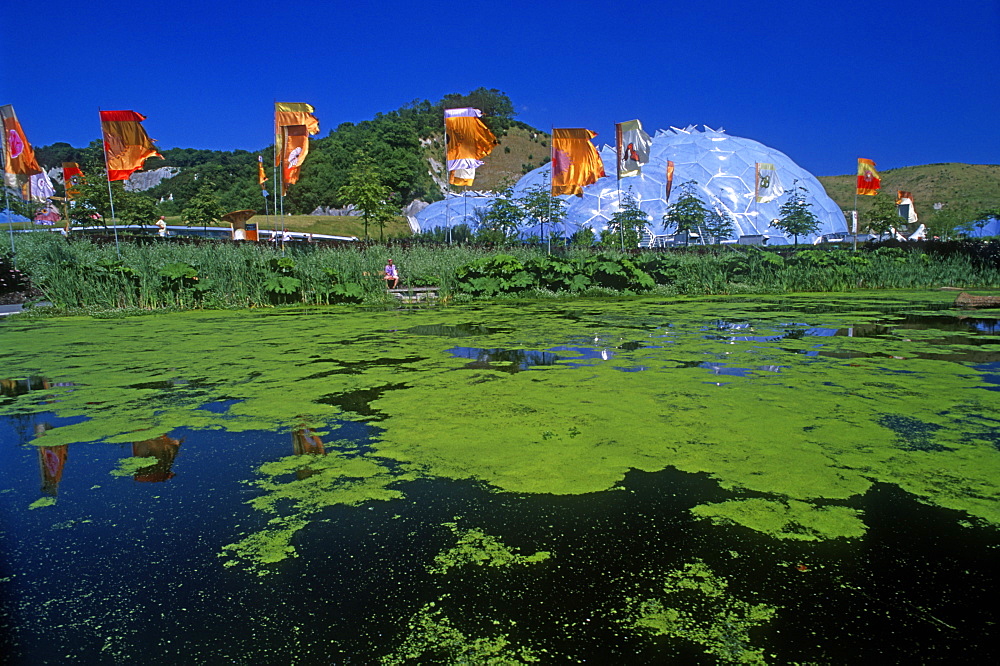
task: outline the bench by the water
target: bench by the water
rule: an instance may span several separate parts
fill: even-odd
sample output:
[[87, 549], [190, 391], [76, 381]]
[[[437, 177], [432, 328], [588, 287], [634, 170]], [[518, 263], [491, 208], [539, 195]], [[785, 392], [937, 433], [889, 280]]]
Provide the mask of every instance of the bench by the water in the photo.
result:
[[404, 302], [410, 302], [435, 299], [437, 298], [440, 287], [434, 286], [426, 287], [409, 287], [389, 289], [389, 293], [398, 299]]

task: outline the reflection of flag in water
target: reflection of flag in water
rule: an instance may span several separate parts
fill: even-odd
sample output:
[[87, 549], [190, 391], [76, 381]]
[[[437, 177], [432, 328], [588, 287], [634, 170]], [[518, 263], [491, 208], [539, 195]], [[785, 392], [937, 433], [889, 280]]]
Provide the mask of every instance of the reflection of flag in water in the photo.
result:
[[641, 173], [641, 166], [648, 163], [652, 141], [650, 136], [643, 130], [639, 119], [616, 124], [617, 168], [618, 178], [636, 176]]
[[154, 439], [133, 443], [132, 452], [133, 457], [153, 457], [157, 460], [155, 464], [138, 469], [133, 477], [135, 481], [146, 482], [162, 482], [174, 477], [175, 475], [171, 470], [172, 464], [178, 453], [179, 447], [184, 441], [162, 435]]
[[756, 163], [755, 192], [755, 200], [759, 203], [763, 203], [771, 201], [781, 196], [784, 192], [783, 188], [780, 182], [775, 165], [768, 163]]
[[66, 197], [74, 200], [80, 193], [80, 187], [84, 182], [84, 175], [78, 163], [68, 162], [64, 162], [62, 165]]
[[598, 133], [582, 128], [553, 129], [552, 143], [553, 147], [551, 195], [571, 194], [582, 196], [583, 187], [596, 182], [600, 178], [605, 176], [604, 166], [599, 154], [591, 141]]
[[0, 116], [3, 126], [5, 184], [10, 187], [17, 188], [24, 186], [30, 176], [41, 173], [42, 169], [38, 165], [33, 150], [22, 129], [17, 118], [12, 105], [0, 106]]
[[125, 180], [134, 172], [142, 167], [146, 159], [155, 156], [161, 157], [141, 124], [146, 117], [132, 110], [100, 111], [108, 180], [110, 181]]
[[41, 489], [43, 493], [53, 496], [56, 496], [68, 454], [68, 445], [59, 445], [55, 446], [38, 446], [38, 455], [42, 485]]
[[[326, 455], [323, 442], [314, 429], [305, 427], [293, 431], [292, 435], [293, 441], [293, 451], [295, 455]], [[296, 475], [298, 479], [305, 479], [319, 472], [304, 466], [296, 470]]]
[[258, 159], [258, 181], [261, 188], [263, 189], [265, 183], [268, 179], [265, 172], [263, 162], [263, 158], [259, 154]]
[[477, 108], [461, 108], [445, 109], [444, 114], [447, 148], [447, 168], [449, 172], [449, 183], [453, 185], [471, 186], [474, 181], [476, 169], [484, 164], [482, 158], [490, 154], [498, 142], [493, 134], [480, 119], [482, 112]]
[[675, 166], [673, 161], [667, 160], [666, 180], [665, 197], [664, 201], [668, 201], [671, 193]]
[[857, 195], [876, 195], [880, 188], [880, 179], [879, 175], [875, 169], [875, 163], [869, 159], [858, 158]]

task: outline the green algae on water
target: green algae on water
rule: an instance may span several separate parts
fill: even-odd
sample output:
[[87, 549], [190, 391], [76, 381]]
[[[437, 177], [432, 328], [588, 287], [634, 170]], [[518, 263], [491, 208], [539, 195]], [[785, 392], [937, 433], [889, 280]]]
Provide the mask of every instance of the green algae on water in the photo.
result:
[[140, 470], [157, 464], [158, 458], [151, 456], [145, 457], [130, 457], [119, 460], [117, 468], [111, 470], [110, 475], [118, 477], [126, 477], [135, 475]]
[[715, 524], [738, 524], [779, 539], [810, 541], [825, 539], [860, 537], [866, 533], [866, 526], [862, 520], [860, 511], [842, 506], [816, 506], [811, 503], [793, 500], [786, 502], [752, 498], [694, 506], [690, 512], [697, 517], [711, 520]]
[[299, 555], [291, 542], [296, 533], [310, 525], [322, 509], [338, 505], [356, 506], [369, 501], [387, 501], [403, 498], [403, 493], [387, 486], [411, 478], [402, 474], [390, 474], [386, 468], [368, 458], [331, 453], [327, 455], [306, 454], [289, 456], [261, 465], [257, 471], [264, 477], [250, 483], [262, 493], [246, 502], [255, 509], [274, 516], [263, 529], [249, 533], [237, 542], [223, 546], [220, 554], [235, 557], [225, 562], [224, 566], [231, 567], [241, 562], [261, 576], [271, 571], [263, 567]]
[[408, 622], [408, 633], [400, 645], [392, 653], [381, 658], [380, 663], [384, 666], [401, 666], [405, 664], [423, 663], [472, 664], [487, 666], [512, 666], [517, 664], [536, 663], [542, 661], [531, 648], [514, 646], [507, 635], [500, 634], [487, 637], [471, 637], [460, 631], [434, 602], [430, 602], [414, 614]]
[[33, 510], [33, 509], [55, 505], [57, 501], [55, 497], [41, 497], [30, 504], [28, 508]]
[[662, 574], [659, 592], [653, 596], [629, 600], [624, 624], [633, 630], [655, 636], [665, 636], [699, 645], [722, 663], [765, 665], [763, 649], [753, 646], [749, 633], [752, 628], [769, 622], [776, 615], [776, 608], [765, 604], [751, 604], [735, 597], [728, 592], [729, 582], [724, 578], [717, 575], [703, 562], [699, 560]]
[[552, 553], [545, 551], [540, 551], [528, 556], [518, 554], [505, 545], [496, 537], [489, 535], [478, 529], [461, 530], [456, 523], [444, 523], [457, 538], [457, 545], [435, 556], [434, 565], [428, 568], [430, 573], [444, 574], [451, 568], [470, 564], [479, 566], [506, 567], [539, 563], [550, 558]]

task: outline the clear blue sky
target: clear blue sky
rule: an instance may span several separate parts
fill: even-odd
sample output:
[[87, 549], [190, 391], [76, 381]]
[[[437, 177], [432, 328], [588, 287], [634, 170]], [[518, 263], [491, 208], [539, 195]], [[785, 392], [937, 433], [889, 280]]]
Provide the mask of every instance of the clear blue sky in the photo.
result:
[[824, 2], [810, 0], [706, 3], [554, 1], [446, 2], [241, 1], [91, 2], [56, 0], [42, 3], [6, 2], [0, 56], [0, 104], [13, 104], [30, 141], [37, 146], [64, 141], [80, 147], [99, 136], [98, 109], [133, 109], [147, 116], [146, 129], [162, 148], [258, 149], [270, 143], [273, 100], [313, 103], [324, 135], [343, 121], [361, 121], [415, 99], [430, 99], [483, 86], [507, 92], [517, 108], [519, 119], [537, 127], [587, 127], [600, 133], [596, 143], [613, 142], [614, 123], [638, 117], [648, 130], [701, 123], [775, 147], [818, 176], [853, 173], [857, 156], [874, 159], [881, 170], [934, 162], [1000, 163], [1000, 0]]

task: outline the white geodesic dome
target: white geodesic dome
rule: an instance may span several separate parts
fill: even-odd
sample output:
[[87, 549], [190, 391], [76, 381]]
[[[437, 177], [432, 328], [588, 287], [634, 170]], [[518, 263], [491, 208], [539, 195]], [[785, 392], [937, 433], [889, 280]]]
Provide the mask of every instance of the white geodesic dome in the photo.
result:
[[[780, 231], [771, 226], [794, 183], [807, 189], [806, 200], [820, 223], [815, 235], [801, 236], [798, 241], [808, 243], [820, 235], [847, 231], [846, 220], [839, 206], [829, 197], [817, 179], [781, 152], [752, 140], [729, 135], [720, 129], [687, 127], [657, 131], [653, 139], [650, 159], [639, 176], [617, 180], [615, 148], [606, 144], [599, 150], [608, 175], [584, 189], [583, 197], [562, 196], [567, 203], [566, 228], [551, 230], [555, 235], [568, 236], [587, 226], [597, 232], [605, 228], [625, 194], [631, 194], [648, 217], [650, 229], [663, 234], [662, 219], [668, 208], [665, 192], [667, 161], [673, 161], [675, 168], [670, 202], [677, 200], [681, 185], [691, 180], [706, 207], [728, 211], [735, 223], [736, 236], [764, 235], [773, 243], [789, 242]], [[422, 230], [466, 224], [476, 230], [479, 216], [488, 209], [493, 197], [486, 193], [469, 193], [469, 196], [455, 196], [427, 207], [416, 217]], [[770, 202], [755, 202], [756, 163], [773, 164], [785, 194]], [[524, 175], [514, 187], [515, 197], [538, 185], [548, 186], [551, 167], [547, 164]], [[542, 236], [539, 228], [525, 226], [521, 232], [522, 237]]]

